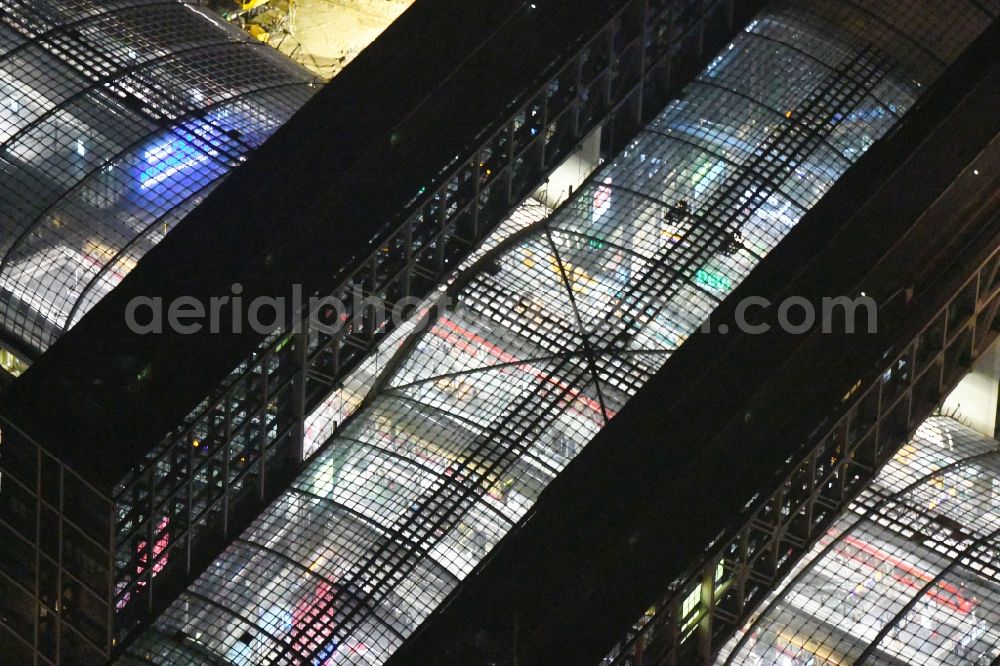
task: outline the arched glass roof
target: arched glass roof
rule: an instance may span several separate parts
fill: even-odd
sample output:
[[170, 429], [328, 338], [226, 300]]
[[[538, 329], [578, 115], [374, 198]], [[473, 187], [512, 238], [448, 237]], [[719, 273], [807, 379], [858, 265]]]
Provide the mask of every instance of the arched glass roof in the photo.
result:
[[994, 663], [1000, 656], [1000, 487], [994, 486], [1000, 474], [1000, 449], [997, 442], [984, 437], [948, 417], [932, 417], [921, 426], [912, 442], [902, 449], [873, 483], [803, 560], [784, 585], [769, 598], [751, 625], [723, 651], [722, 664], [820, 664], [841, 663], [949, 665]]
[[129, 649], [134, 658], [168, 665], [192, 648], [234, 664], [382, 663], [528, 511], [544, 488], [866, 149], [895, 124], [926, 86], [994, 16], [973, 2], [953, 2], [946, 22], [936, 2], [869, 3], [811, 0], [774, 5], [747, 28], [619, 157], [600, 170], [564, 208], [510, 235], [450, 284], [450, 306], [431, 311], [430, 325], [416, 328], [379, 370], [378, 389], [297, 480]]
[[35, 351], [42, 351], [117, 284], [216, 184], [297, 110], [314, 91], [314, 78], [305, 70], [188, 0], [1, 0], [0, 9], [0, 329]]

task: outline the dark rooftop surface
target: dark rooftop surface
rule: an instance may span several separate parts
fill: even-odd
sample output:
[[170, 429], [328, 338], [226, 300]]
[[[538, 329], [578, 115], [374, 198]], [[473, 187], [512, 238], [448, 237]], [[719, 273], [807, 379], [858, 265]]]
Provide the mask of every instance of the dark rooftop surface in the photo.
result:
[[0, 402], [0, 412], [88, 479], [108, 489], [190, 413], [259, 344], [261, 337], [253, 333], [136, 335], [128, 330], [124, 314], [127, 303], [136, 296], [162, 297], [164, 304], [179, 296], [227, 296], [233, 283], [243, 284], [245, 303], [257, 295], [282, 296], [297, 282], [306, 294], [327, 289], [371, 252], [371, 241], [397, 219], [421, 186], [427, 185], [486, 128], [502, 120], [508, 107], [558, 58], [619, 5], [617, 1], [597, 0], [563, 3], [506, 0], [471, 4], [466, 0], [419, 0], [173, 231], [125, 280], [30, 368]]

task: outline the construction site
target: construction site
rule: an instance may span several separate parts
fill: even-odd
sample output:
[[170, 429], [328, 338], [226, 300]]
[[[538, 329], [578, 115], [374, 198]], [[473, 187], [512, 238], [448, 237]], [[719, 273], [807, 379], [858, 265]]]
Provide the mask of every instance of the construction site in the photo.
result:
[[325, 79], [334, 77], [404, 11], [412, 4], [413, 0], [208, 0], [207, 5], [228, 20], [238, 25], [258, 40], [267, 43]]

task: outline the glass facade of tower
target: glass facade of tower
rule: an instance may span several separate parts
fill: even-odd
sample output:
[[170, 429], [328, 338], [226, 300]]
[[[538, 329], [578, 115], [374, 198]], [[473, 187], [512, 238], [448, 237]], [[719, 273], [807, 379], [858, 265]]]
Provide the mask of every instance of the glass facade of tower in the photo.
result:
[[511, 235], [453, 281], [448, 307], [430, 307], [427, 324], [415, 327], [379, 373], [378, 390], [297, 479], [130, 648], [122, 663], [173, 663], [223, 660], [231, 664], [382, 663], [523, 517], [549, 483], [871, 144], [892, 128], [928, 86], [996, 16], [997, 9], [970, 0], [943, 5], [925, 0], [897, 3], [805, 0], [775, 3], [761, 15], [621, 154], [597, 173], [566, 206]]

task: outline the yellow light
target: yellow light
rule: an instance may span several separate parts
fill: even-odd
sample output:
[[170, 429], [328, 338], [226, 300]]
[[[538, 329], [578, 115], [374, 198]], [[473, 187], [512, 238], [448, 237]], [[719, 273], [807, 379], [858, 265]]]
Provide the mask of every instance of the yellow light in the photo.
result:
[[192, 442], [193, 447], [195, 448], [199, 448], [201, 443], [200, 440], [196, 439], [195, 438]]
[[17, 377], [27, 370], [28, 364], [17, 356], [0, 346], [0, 368], [12, 376]]

